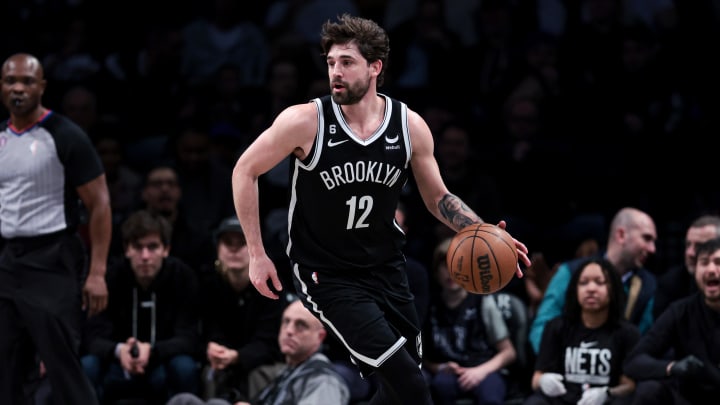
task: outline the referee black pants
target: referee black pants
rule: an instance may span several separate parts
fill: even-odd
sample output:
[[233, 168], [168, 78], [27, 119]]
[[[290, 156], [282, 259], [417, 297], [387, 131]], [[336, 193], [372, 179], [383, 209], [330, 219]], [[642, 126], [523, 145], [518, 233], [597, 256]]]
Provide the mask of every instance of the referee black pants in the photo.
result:
[[75, 235], [66, 232], [37, 237], [12, 239], [7, 241], [0, 255], [0, 404], [23, 405], [29, 403], [23, 393], [23, 386], [30, 370], [36, 366], [34, 356], [27, 356], [28, 348], [36, 350], [38, 358], [44, 362], [52, 389], [54, 405], [98, 405], [97, 397], [82, 368], [79, 358], [82, 313], [81, 308], [81, 286], [86, 260], [86, 253], [81, 240]]

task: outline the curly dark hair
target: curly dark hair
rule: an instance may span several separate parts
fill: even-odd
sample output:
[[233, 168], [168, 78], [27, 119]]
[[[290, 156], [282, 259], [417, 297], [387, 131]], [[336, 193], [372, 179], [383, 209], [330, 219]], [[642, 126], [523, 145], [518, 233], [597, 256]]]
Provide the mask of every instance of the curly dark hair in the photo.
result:
[[578, 301], [578, 283], [584, 269], [589, 265], [594, 263], [599, 265], [605, 277], [608, 288], [609, 303], [607, 324], [612, 325], [617, 325], [623, 318], [623, 309], [625, 305], [625, 292], [621, 277], [618, 272], [608, 260], [603, 258], [593, 258], [584, 261], [572, 275], [566, 291], [566, 299], [564, 309], [564, 315], [566, 319], [573, 323], [581, 322], [581, 317], [582, 309]]
[[346, 13], [338, 17], [338, 22], [327, 21], [322, 25], [321, 40], [321, 47], [325, 56], [333, 44], [346, 44], [354, 41], [357, 44], [360, 54], [370, 63], [378, 60], [382, 62], [382, 69], [377, 78], [377, 85], [380, 86], [384, 83], [384, 77], [386, 64], [390, 51], [389, 38], [385, 30], [372, 20], [353, 16]]

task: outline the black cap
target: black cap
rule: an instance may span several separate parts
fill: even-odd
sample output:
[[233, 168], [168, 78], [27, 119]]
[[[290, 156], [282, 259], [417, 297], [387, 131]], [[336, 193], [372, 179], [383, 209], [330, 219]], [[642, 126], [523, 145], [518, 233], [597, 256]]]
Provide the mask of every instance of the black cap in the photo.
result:
[[239, 221], [236, 217], [228, 217], [221, 221], [220, 225], [218, 227], [215, 232], [215, 238], [217, 239], [221, 234], [229, 232], [239, 233], [240, 235], [244, 235], [242, 228]]

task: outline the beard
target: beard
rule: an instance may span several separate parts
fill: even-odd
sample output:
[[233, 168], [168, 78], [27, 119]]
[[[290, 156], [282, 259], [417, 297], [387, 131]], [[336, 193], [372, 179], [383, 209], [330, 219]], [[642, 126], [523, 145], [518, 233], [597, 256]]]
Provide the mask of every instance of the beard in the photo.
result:
[[708, 294], [704, 291], [702, 291], [702, 293], [706, 301], [709, 302], [716, 304], [720, 304], [720, 295], [716, 294], [718, 293], [712, 294]]
[[[345, 87], [345, 92], [340, 94], [336, 93], [331, 93], [331, 96], [334, 102], [339, 105], [346, 105], [355, 104], [359, 102], [367, 93], [371, 84], [369, 79], [365, 81], [359, 81], [351, 85], [347, 85], [346, 83], [342, 83]], [[332, 82], [331, 87], [332, 89]]]

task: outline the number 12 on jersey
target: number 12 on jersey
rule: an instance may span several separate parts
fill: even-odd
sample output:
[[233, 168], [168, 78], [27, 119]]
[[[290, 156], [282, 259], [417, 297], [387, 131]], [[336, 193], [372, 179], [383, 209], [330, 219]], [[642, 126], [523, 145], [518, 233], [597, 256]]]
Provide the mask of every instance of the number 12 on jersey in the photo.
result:
[[362, 196], [360, 197], [354, 196], [345, 202], [349, 209], [346, 227], [347, 230], [353, 229], [366, 228], [370, 226], [365, 221], [373, 208], [373, 200], [371, 196]]

